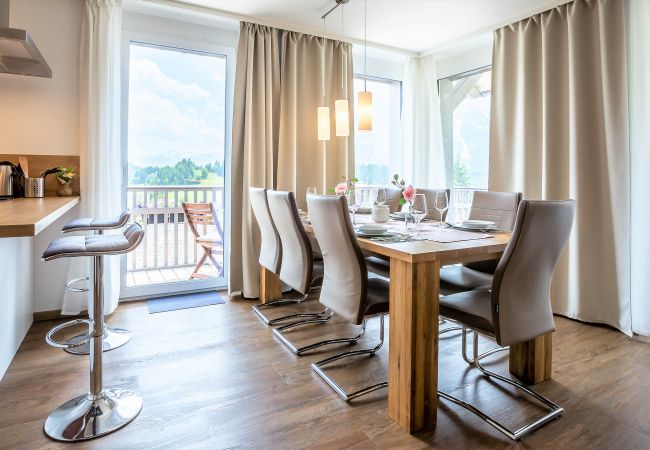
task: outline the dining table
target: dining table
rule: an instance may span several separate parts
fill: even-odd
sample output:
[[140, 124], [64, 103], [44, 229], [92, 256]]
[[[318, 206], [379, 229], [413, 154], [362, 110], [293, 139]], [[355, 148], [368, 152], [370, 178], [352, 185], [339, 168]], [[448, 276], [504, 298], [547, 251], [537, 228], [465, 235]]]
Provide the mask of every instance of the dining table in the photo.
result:
[[[437, 417], [440, 271], [442, 266], [500, 258], [511, 237], [511, 232], [470, 232], [448, 227], [440, 227], [436, 221], [422, 222], [420, 232], [407, 229], [404, 221], [393, 219], [385, 223], [393, 237], [356, 237], [360, 248], [368, 255], [374, 255], [390, 261], [388, 404], [388, 415], [405, 430], [410, 433], [431, 429], [435, 426]], [[509, 349], [509, 371], [527, 384], [535, 384], [551, 377], [551, 332], [531, 341], [513, 346]], [[266, 303], [281, 298], [281, 283], [276, 275], [260, 266], [260, 303]], [[356, 226], [372, 222], [370, 215], [356, 213]], [[302, 217], [305, 230], [313, 239], [314, 233], [307, 215]]]

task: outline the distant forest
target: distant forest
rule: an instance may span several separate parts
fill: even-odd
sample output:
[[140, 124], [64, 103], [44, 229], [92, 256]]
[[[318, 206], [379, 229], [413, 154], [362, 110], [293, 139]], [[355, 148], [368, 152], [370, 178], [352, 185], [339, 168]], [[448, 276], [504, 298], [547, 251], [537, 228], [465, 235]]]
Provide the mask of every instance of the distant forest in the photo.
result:
[[181, 185], [223, 185], [224, 169], [224, 161], [217, 161], [203, 165], [198, 165], [188, 158], [184, 158], [172, 166], [154, 166], [140, 167], [129, 164], [129, 185], [149, 185], [158, 186]]

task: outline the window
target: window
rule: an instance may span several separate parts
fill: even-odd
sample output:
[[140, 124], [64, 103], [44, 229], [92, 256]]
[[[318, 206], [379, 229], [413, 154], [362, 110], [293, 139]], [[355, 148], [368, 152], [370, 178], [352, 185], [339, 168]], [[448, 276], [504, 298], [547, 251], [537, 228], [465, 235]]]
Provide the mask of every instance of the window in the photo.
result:
[[490, 100], [491, 92], [491, 68], [484, 68], [479, 70], [450, 77], [439, 80], [442, 128], [443, 132], [443, 141], [447, 160], [453, 161], [453, 167], [448, 167], [448, 177], [453, 178], [453, 188], [488, 189], [489, 149]]
[[[401, 140], [400, 122], [401, 108], [401, 81], [372, 78], [366, 78], [366, 89], [372, 93], [373, 97], [372, 113], [373, 117], [373, 131], [358, 131], [356, 113], [355, 117], [355, 158], [355, 174], [362, 184], [375, 185], [387, 184], [392, 176], [391, 167], [399, 167]], [[355, 102], [358, 93], [364, 91], [364, 76], [355, 76], [354, 81]]]

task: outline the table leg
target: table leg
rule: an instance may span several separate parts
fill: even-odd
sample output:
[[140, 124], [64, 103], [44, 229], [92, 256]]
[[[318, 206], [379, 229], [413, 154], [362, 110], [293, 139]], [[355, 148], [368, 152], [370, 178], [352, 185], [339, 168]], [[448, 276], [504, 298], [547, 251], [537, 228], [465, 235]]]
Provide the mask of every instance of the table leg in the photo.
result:
[[388, 415], [408, 432], [412, 433], [434, 427], [437, 419], [438, 347], [439, 276], [440, 265], [438, 261], [411, 263], [391, 258], [390, 269], [390, 327], [388, 409]]
[[261, 304], [267, 303], [281, 298], [282, 296], [281, 282], [279, 276], [260, 265], [259, 280], [259, 300]]
[[552, 333], [550, 332], [534, 339], [520, 344], [512, 345], [509, 352], [509, 371], [528, 385], [536, 384], [551, 378], [552, 362]]

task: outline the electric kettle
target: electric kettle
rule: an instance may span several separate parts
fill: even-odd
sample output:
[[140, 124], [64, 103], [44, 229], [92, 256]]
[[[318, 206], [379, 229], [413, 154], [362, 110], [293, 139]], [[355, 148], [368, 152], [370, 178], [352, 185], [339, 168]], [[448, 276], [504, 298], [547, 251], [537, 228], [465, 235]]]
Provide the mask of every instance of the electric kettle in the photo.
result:
[[8, 161], [0, 161], [0, 199], [10, 198], [14, 197], [14, 176], [17, 169], [15, 165]]

